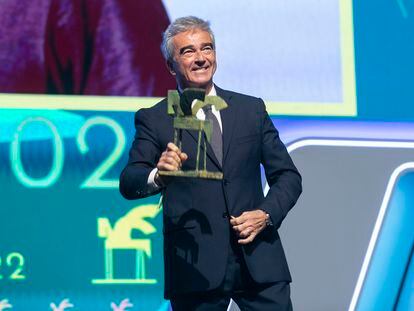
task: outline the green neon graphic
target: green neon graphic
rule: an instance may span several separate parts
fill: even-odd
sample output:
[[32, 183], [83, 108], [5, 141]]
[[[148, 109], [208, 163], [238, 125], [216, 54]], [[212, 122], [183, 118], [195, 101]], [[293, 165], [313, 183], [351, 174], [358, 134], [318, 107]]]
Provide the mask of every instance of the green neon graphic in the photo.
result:
[[[146, 275], [145, 254], [148, 258], [152, 258], [152, 247], [150, 239], [131, 239], [131, 232], [134, 228], [140, 230], [145, 236], [156, 232], [156, 228], [152, 224], [145, 220], [145, 218], [155, 218], [160, 211], [156, 204], [138, 206], [132, 209], [124, 216], [117, 220], [113, 228], [107, 218], [98, 218], [98, 236], [105, 239], [105, 251], [104, 255], [105, 265], [105, 279], [93, 279], [92, 284], [155, 284], [159, 281], [155, 279], [148, 279]], [[116, 279], [114, 276], [114, 270], [113, 251], [121, 249], [135, 250], [136, 254], [135, 273], [135, 277], [130, 279]]]
[[[62, 139], [55, 125], [48, 119], [41, 117], [29, 117], [20, 123], [14, 135], [10, 151], [11, 167], [19, 182], [28, 187], [49, 187], [55, 183], [61, 175], [64, 161], [64, 148]], [[43, 178], [32, 178], [25, 173], [21, 160], [21, 152], [20, 141], [23, 130], [27, 125], [34, 122], [38, 122], [46, 124], [51, 131], [53, 135], [54, 154], [52, 166], [48, 175]]]
[[121, 126], [117, 122], [110, 118], [104, 117], [94, 117], [87, 120], [83, 126], [81, 127], [77, 137], [77, 145], [82, 154], [88, 153], [89, 148], [85, 140], [86, 132], [92, 127], [98, 125], [103, 125], [112, 129], [116, 137], [116, 144], [114, 149], [111, 153], [81, 185], [80, 188], [118, 188], [119, 184], [118, 179], [104, 179], [102, 178], [106, 173], [119, 159], [123, 153], [126, 144], [126, 140], [124, 132]]
[[[8, 278], [11, 280], [22, 280], [26, 279], [26, 275], [22, 274], [24, 267], [25, 260], [23, 255], [19, 253], [15, 252], [8, 254], [6, 258], [5, 263], [7, 267], [12, 268], [15, 266], [14, 270], [10, 275]], [[2, 265], [2, 259], [0, 256], [0, 269]], [[0, 280], [4, 279], [4, 276], [0, 274]]]
[[17, 262], [16, 268], [10, 276], [9, 279], [14, 280], [22, 280], [26, 279], [26, 275], [21, 274], [24, 268], [24, 261], [25, 263], [24, 257], [20, 253], [14, 252], [9, 254], [6, 258], [6, 263], [8, 267], [12, 267], [14, 261]]

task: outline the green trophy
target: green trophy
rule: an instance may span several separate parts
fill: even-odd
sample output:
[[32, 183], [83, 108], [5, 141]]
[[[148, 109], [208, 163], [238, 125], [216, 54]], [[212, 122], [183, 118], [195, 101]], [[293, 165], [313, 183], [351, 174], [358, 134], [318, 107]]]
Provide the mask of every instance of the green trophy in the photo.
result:
[[[168, 90], [168, 114], [173, 116], [174, 138], [174, 144], [182, 150], [182, 130], [193, 130], [198, 132], [197, 146], [196, 165], [195, 170], [159, 171], [160, 175], [168, 176], [187, 177], [192, 177], [223, 180], [223, 172], [209, 172], [206, 168], [206, 159], [207, 145], [206, 141], [210, 143], [212, 131], [212, 123], [208, 120], [200, 120], [195, 117], [198, 110], [208, 105], [214, 106], [216, 110], [228, 108], [226, 102], [218, 96], [205, 96], [205, 90], [196, 88], [188, 88], [183, 91], [181, 95], [175, 90]], [[203, 149], [203, 164], [201, 168], [200, 159], [201, 149]]]

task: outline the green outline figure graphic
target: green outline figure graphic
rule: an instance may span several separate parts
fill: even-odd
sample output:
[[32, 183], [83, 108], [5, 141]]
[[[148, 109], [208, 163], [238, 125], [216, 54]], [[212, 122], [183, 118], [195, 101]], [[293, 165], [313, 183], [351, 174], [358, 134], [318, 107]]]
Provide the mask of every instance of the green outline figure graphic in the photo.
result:
[[[113, 228], [107, 218], [98, 218], [98, 236], [105, 239], [105, 279], [93, 279], [92, 284], [157, 284], [157, 279], [147, 279], [146, 274], [145, 255], [150, 259], [152, 255], [151, 239], [137, 239], [131, 238], [131, 234], [132, 230], [136, 229], [146, 235], [156, 232], [156, 228], [144, 218], [155, 218], [160, 210], [156, 204], [138, 206], [132, 209], [124, 216], [117, 220]], [[114, 250], [136, 250], [136, 259], [135, 278], [129, 279], [118, 279], [114, 277], [114, 265], [113, 254]]]

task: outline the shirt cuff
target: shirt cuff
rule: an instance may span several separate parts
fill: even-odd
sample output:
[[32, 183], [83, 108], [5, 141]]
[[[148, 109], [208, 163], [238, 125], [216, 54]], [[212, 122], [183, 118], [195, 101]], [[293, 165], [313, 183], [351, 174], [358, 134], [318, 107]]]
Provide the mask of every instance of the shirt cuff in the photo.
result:
[[155, 167], [150, 173], [148, 177], [148, 179], [147, 183], [149, 192], [153, 192], [159, 190], [160, 188], [160, 187], [155, 181], [155, 177], [158, 171], [157, 167], [156, 169]]

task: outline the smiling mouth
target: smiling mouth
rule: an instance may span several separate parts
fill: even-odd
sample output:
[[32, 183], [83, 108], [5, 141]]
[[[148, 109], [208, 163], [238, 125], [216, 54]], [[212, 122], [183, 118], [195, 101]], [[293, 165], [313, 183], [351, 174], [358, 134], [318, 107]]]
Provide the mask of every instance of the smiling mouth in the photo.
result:
[[205, 67], [203, 67], [193, 68], [192, 71], [205, 71], [209, 69], [209, 66]]

